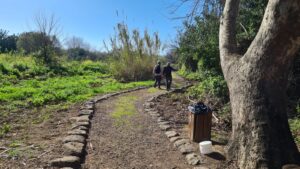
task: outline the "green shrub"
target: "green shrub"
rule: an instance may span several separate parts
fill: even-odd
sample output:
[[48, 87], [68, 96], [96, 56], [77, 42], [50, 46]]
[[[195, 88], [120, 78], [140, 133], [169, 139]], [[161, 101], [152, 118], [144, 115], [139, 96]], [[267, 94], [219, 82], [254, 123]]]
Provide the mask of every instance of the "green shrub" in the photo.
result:
[[213, 101], [217, 103], [223, 103], [223, 104], [229, 101], [228, 90], [226, 82], [222, 76], [208, 76], [208, 77], [201, 81], [196, 85], [192, 87], [188, 90], [188, 94], [194, 98], [201, 100], [208, 100], [211, 102]]
[[3, 65], [5, 64], [0, 63], [0, 72], [3, 74], [7, 74], [5, 75], [9, 74], [9, 70]]
[[16, 63], [18, 64], [14, 64], [13, 67], [14, 68], [21, 72], [24, 72], [30, 68], [25, 64], [21, 63]]
[[300, 119], [298, 118], [293, 118], [295, 119], [290, 119], [289, 122], [292, 133], [297, 144], [300, 144]]

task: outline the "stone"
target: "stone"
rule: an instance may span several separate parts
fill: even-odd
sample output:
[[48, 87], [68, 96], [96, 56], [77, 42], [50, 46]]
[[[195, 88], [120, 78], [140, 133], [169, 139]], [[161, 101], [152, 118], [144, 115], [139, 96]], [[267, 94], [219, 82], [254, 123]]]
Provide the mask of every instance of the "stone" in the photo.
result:
[[164, 133], [166, 134], [168, 138], [174, 137], [179, 135], [177, 132], [173, 131], [168, 131]]
[[151, 98], [146, 101], [148, 102], [154, 102], [156, 98], [157, 97], [151, 97]]
[[79, 109], [83, 110], [86, 109], [90, 110], [94, 110], [94, 104], [86, 104], [80, 107], [82, 108]]
[[94, 101], [90, 100], [92, 101], [89, 101], [85, 102], [85, 105], [92, 104], [90, 105], [94, 105]]
[[151, 108], [150, 108], [143, 109], [147, 112], [154, 111], [156, 110]]
[[87, 131], [85, 130], [78, 129], [74, 129], [67, 132], [69, 133], [66, 134], [71, 135], [78, 135], [87, 136]]
[[211, 169], [208, 167], [204, 166], [201, 166], [197, 167], [192, 168], [194, 169]]
[[65, 143], [70, 142], [74, 142], [85, 143], [86, 142], [85, 137], [84, 137], [80, 135], [69, 135], [67, 136], [63, 139], [64, 144]]
[[90, 122], [86, 122], [88, 121], [84, 122], [76, 122], [72, 125], [72, 129], [73, 129], [79, 126], [83, 126], [88, 128], [90, 126]]
[[89, 116], [88, 115], [85, 115], [77, 117], [77, 122], [89, 122], [90, 120]]
[[161, 122], [165, 121], [163, 117], [159, 117], [157, 120], [157, 122]]
[[189, 144], [184, 144], [180, 146], [179, 147], [179, 151], [183, 154], [185, 154], [193, 152], [195, 150], [193, 146], [192, 145], [192, 144], [187, 143]]
[[63, 156], [65, 157], [55, 159], [51, 161], [50, 160], [50, 165], [56, 167], [79, 167], [80, 163], [80, 158], [75, 156]]
[[74, 130], [72, 129], [78, 129], [88, 131], [88, 128], [84, 126], [79, 126], [81, 125], [77, 126], [74, 126], [70, 129]]
[[157, 110], [152, 110], [147, 112], [150, 114], [159, 114]]
[[186, 159], [188, 163], [188, 164], [192, 165], [196, 165], [200, 164], [201, 160], [200, 156], [195, 153], [190, 153], [192, 154], [188, 154], [186, 155]]
[[158, 122], [159, 125], [169, 125], [171, 123], [168, 121], [161, 121], [163, 122]]
[[150, 111], [149, 114], [154, 117], [160, 117], [161, 115], [157, 112], [159, 111]]
[[172, 127], [169, 125], [159, 125], [159, 126], [161, 129], [162, 130], [166, 131], [170, 129]]
[[180, 139], [174, 142], [174, 144], [175, 147], [178, 147], [184, 144], [188, 144], [189, 142], [189, 140], [187, 139]]
[[62, 167], [64, 168], [59, 168], [62, 169], [74, 169], [71, 167]]
[[76, 122], [78, 117], [77, 116], [75, 117], [71, 117], [70, 120], [72, 123]]
[[68, 155], [81, 156], [83, 153], [84, 148], [84, 144], [83, 143], [73, 142], [67, 142], [69, 143], [65, 143], [63, 146], [64, 150], [64, 155]]
[[94, 111], [92, 110], [82, 110], [80, 111], [79, 112], [79, 116], [89, 115], [87, 116], [91, 117], [93, 115]]
[[71, 122], [89, 122], [89, 120], [90, 120], [88, 115], [82, 115], [84, 116], [72, 117], [70, 118]]
[[153, 108], [154, 107], [154, 103], [150, 102], [146, 102], [144, 105], [145, 108]]
[[180, 139], [183, 139], [179, 137], [171, 137], [170, 139], [170, 143], [171, 141], [172, 143]]

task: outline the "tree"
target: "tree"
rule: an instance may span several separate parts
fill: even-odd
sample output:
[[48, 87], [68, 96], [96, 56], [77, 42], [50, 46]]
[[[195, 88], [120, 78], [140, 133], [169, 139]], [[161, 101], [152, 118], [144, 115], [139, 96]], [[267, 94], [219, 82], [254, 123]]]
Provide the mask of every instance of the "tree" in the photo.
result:
[[[25, 53], [25, 54], [29, 54], [31, 53], [38, 52], [42, 46], [42, 42], [43, 36], [41, 33], [37, 32], [25, 32], [21, 34], [20, 34], [17, 42], [17, 46], [18, 50], [26, 52]], [[49, 39], [48, 39], [49, 41], [51, 40]]]
[[18, 37], [15, 35], [8, 35], [8, 31], [0, 29], [0, 50], [1, 54], [3, 52], [7, 52], [16, 50], [16, 44]]
[[283, 165], [291, 163], [300, 164], [300, 156], [297, 148], [290, 131], [287, 118], [287, 109], [286, 88], [287, 88], [289, 68], [295, 54], [300, 46], [300, 1], [296, 0], [271, 0], [269, 1], [259, 30], [255, 38], [245, 53], [241, 56], [237, 50], [236, 35], [236, 21], [238, 14], [239, 4], [239, 0], [227, 0], [220, 23], [219, 43], [221, 64], [225, 79], [229, 88], [232, 111], [232, 134], [228, 152], [229, 159], [236, 160], [239, 167], [244, 169], [253, 168], [261, 168], [280, 169]]
[[66, 45], [68, 49], [80, 48], [84, 49], [88, 51], [90, 50], [90, 45], [83, 40], [83, 39], [79, 37], [74, 36], [72, 37], [67, 39], [65, 43], [65, 45]]
[[43, 14], [38, 14], [40, 15], [36, 15], [34, 19], [36, 27], [37, 27], [37, 31], [40, 35], [40, 47], [38, 53], [34, 55], [38, 60], [47, 65], [51, 67], [53, 66], [57, 66], [57, 59], [56, 57], [57, 53], [56, 53], [59, 48], [60, 50], [60, 44], [58, 39], [58, 35], [60, 32], [60, 27], [58, 23], [58, 21], [53, 14], [51, 16], [47, 17], [47, 16]]

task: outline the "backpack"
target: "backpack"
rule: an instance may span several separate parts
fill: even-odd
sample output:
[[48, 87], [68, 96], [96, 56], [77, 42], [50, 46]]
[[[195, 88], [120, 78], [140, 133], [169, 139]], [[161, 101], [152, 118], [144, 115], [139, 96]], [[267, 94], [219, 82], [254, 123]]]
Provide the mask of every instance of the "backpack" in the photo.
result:
[[161, 69], [159, 65], [156, 65], [154, 71], [156, 74], [160, 74], [161, 73]]

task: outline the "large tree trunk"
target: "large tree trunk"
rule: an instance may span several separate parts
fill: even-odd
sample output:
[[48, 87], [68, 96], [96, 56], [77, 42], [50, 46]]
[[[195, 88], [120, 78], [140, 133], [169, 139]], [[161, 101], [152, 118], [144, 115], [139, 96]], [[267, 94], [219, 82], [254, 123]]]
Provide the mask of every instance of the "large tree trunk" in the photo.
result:
[[227, 0], [225, 6], [223, 15], [221, 19], [220, 32], [220, 52], [222, 69], [229, 88], [232, 111], [232, 134], [231, 141], [229, 145], [228, 154], [229, 159], [236, 160], [239, 168], [244, 169], [264, 168], [275, 169], [280, 169], [283, 165], [291, 163], [300, 163], [300, 155], [289, 128], [287, 116], [287, 103], [286, 96], [287, 80], [290, 64], [296, 51], [300, 48], [300, 0], [269, 0], [261, 26], [257, 35], [246, 53], [242, 56], [237, 54], [235, 35], [235, 23], [238, 12], [239, 0]]

